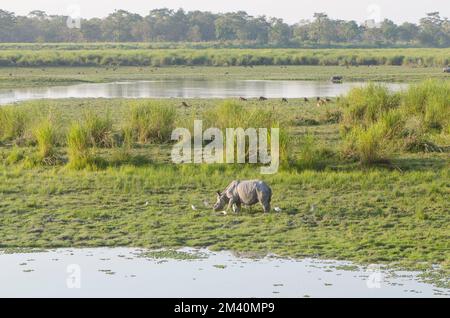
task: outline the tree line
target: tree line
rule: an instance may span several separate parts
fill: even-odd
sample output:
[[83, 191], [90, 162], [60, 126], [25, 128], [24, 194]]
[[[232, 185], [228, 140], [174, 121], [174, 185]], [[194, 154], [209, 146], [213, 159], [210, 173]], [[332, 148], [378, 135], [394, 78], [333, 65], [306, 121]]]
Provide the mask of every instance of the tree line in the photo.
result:
[[380, 47], [403, 46], [450, 47], [450, 23], [448, 18], [440, 16], [439, 12], [428, 13], [418, 24], [408, 22], [398, 25], [387, 18], [381, 22], [369, 21], [359, 25], [356, 21], [348, 21], [330, 18], [326, 13], [315, 13], [312, 20], [304, 20], [291, 25], [278, 18], [269, 18], [265, 16], [253, 17], [242, 11], [232, 13], [216, 14], [210, 12], [161, 9], [154, 9], [146, 17], [123, 10], [117, 10], [104, 18], [81, 19], [78, 27], [69, 27], [67, 15], [48, 15], [45, 11], [34, 10], [26, 16], [20, 16], [4, 10], [0, 10], [0, 42], [26, 42], [33, 43], [56, 42], [225, 42], [232, 42], [257, 46], [299, 47], [318, 46], [324, 47], [341, 46], [376, 46]]

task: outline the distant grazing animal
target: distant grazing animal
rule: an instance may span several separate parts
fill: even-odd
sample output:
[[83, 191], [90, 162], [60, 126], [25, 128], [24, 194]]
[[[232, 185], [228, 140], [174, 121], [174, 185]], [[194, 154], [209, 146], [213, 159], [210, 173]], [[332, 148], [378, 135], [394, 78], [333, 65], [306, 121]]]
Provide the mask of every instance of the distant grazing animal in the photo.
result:
[[332, 76], [330, 80], [332, 81], [330, 82], [337, 83], [341, 83], [343, 81], [343, 77], [341, 76]]
[[288, 103], [288, 100], [286, 98], [282, 98], [282, 102], [287, 103]]
[[309, 99], [305, 97], [304, 100], [304, 102], [309, 102]]
[[316, 98], [317, 102], [321, 101], [321, 99], [322, 98], [318, 97]]
[[271, 209], [272, 190], [265, 182], [258, 180], [240, 181], [234, 180], [223, 192], [217, 191], [217, 201], [214, 206], [214, 211], [219, 211], [223, 209], [228, 205], [227, 209], [232, 208], [235, 213], [240, 212], [242, 205], [251, 206], [260, 203], [262, 206], [265, 213], [269, 213]]
[[324, 105], [325, 103], [326, 105], [326, 101], [322, 100], [323, 99], [318, 98], [317, 107], [320, 107]]
[[450, 73], [450, 66], [446, 66], [448, 67], [443, 68], [443, 72], [446, 73]]
[[239, 100], [242, 101], [247, 101], [247, 99], [243, 97], [240, 97]]
[[183, 101], [181, 104], [183, 107], [191, 107], [191, 106], [187, 104], [187, 103]]
[[327, 101], [325, 102], [331, 102], [331, 99], [329, 98], [324, 99]]
[[265, 101], [268, 99], [262, 96], [259, 98], [259, 101]]

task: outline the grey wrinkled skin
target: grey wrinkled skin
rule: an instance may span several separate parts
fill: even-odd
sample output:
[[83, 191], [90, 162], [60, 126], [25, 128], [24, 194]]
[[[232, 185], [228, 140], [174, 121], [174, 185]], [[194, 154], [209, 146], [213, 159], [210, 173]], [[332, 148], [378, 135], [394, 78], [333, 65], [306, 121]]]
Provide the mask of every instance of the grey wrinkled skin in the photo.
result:
[[217, 201], [214, 207], [214, 211], [218, 211], [223, 210], [226, 205], [228, 205], [227, 210], [231, 208], [237, 213], [241, 211], [241, 205], [250, 206], [260, 203], [262, 206], [265, 213], [269, 213], [271, 209], [272, 190], [265, 182], [258, 180], [251, 180], [247, 181], [233, 181], [223, 192], [217, 191]]

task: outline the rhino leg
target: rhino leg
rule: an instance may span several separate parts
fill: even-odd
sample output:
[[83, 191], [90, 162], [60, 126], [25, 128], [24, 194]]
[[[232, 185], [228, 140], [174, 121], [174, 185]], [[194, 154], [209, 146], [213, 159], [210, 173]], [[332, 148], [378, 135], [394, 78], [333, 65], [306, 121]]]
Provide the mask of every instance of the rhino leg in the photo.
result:
[[232, 197], [229, 202], [228, 206], [228, 210], [231, 209], [232, 209], [233, 212], [238, 213], [239, 213], [241, 208], [241, 204], [239, 200], [234, 197]]

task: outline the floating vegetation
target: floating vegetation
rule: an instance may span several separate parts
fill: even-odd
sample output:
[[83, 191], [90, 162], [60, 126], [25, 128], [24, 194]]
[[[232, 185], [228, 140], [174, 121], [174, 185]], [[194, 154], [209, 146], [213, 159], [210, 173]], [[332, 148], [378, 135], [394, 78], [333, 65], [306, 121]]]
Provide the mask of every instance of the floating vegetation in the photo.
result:
[[23, 254], [40, 253], [44, 253], [48, 252], [48, 250], [40, 248], [30, 248], [18, 247], [16, 248], [8, 248], [0, 250], [0, 254]]
[[359, 267], [355, 265], [339, 265], [334, 267], [336, 270], [353, 271], [358, 271], [359, 269]]
[[189, 252], [174, 250], [161, 250], [157, 251], [144, 251], [137, 255], [139, 257], [151, 259], [162, 259], [183, 260], [196, 260], [206, 258], [207, 256], [206, 254], [198, 252]]

